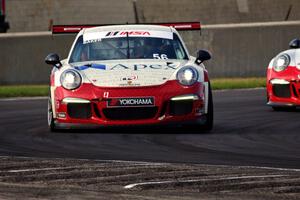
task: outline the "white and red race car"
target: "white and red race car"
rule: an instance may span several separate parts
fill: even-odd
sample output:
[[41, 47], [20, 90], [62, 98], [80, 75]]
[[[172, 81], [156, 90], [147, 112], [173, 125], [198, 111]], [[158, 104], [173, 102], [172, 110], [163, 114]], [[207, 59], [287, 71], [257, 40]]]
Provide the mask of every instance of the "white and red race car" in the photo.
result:
[[278, 55], [273, 58], [269, 64], [267, 72], [267, 104], [271, 106], [275, 110], [279, 110], [294, 109], [298, 106], [300, 106], [300, 39], [294, 39], [289, 43], [290, 49], [279, 53]]
[[197, 125], [204, 130], [211, 130], [213, 126], [213, 102], [208, 73], [202, 62], [211, 58], [210, 54], [204, 50], [199, 50], [196, 58], [191, 56], [176, 29], [200, 29], [200, 23], [189, 23], [181, 24], [148, 25], [118, 25], [91, 27], [87, 26], [53, 26], [53, 33], [70, 33], [79, 32], [73, 44], [67, 59], [61, 60], [57, 54], [51, 53], [46, 57], [45, 62], [54, 66], [50, 78], [50, 91], [48, 107], [48, 124], [52, 131], [62, 128], [67, 128], [95, 125], [105, 126], [124, 125], [162, 124], [174, 122], [176, 124], [185, 122]]

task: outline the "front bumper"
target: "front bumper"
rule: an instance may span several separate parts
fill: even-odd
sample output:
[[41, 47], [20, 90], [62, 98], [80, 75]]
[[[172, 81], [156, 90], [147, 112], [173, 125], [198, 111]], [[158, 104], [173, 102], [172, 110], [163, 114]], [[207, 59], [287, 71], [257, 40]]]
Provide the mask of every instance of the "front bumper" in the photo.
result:
[[[160, 86], [144, 87], [104, 88], [97, 87], [90, 84], [84, 84], [79, 88], [74, 91], [65, 90], [63, 87], [57, 87], [54, 92], [55, 112], [55, 120], [60, 124], [77, 124], [82, 125], [87, 124], [104, 126], [125, 125], [163, 124], [166, 123], [196, 121], [202, 119], [201, 118], [205, 113], [205, 84], [201, 83], [197, 83], [188, 87], [180, 85], [177, 81], [170, 81], [165, 84]], [[153, 97], [155, 100], [154, 105], [148, 106], [124, 107], [113, 107], [109, 106], [108, 101], [117, 98], [135, 98], [138, 97]]]
[[298, 74], [300, 74], [300, 72], [294, 68], [289, 67], [289, 68], [282, 72], [275, 72], [270, 69], [268, 72], [267, 85], [267, 90], [268, 102], [267, 104], [274, 107], [283, 107], [300, 106], [300, 80]]

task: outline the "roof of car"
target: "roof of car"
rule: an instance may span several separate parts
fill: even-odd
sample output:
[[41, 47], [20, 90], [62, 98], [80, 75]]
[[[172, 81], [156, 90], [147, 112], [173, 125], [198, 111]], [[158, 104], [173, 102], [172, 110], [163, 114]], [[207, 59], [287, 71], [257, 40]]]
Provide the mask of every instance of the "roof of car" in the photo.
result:
[[109, 26], [102, 26], [90, 28], [83, 29], [81, 32], [81, 34], [88, 33], [98, 32], [107, 31], [132, 31], [136, 30], [151, 31], [159, 31], [174, 32], [175, 29], [166, 26], [156, 25], [111, 25]]

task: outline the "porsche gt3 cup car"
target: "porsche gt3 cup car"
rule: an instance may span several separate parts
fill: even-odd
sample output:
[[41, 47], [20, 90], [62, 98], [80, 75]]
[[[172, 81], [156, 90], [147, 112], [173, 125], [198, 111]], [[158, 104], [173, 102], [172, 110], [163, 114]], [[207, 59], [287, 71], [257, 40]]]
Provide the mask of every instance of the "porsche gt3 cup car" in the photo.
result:
[[53, 66], [50, 79], [50, 91], [48, 107], [48, 124], [52, 131], [66, 127], [70, 128], [91, 125], [109, 126], [120, 125], [134, 125], [176, 123], [190, 123], [198, 126], [205, 130], [210, 130], [213, 126], [213, 100], [207, 71], [202, 62], [211, 58], [210, 54], [204, 50], [199, 50], [197, 58], [191, 56], [176, 29], [170, 26], [152, 25], [114, 25], [112, 26], [101, 26], [89, 28], [79, 27], [53, 27], [66, 32], [75, 32], [80, 30], [74, 42], [67, 59], [61, 60], [57, 54], [51, 53], [46, 57], [45, 62]]
[[294, 109], [298, 106], [300, 106], [300, 39], [294, 39], [289, 43], [290, 49], [282, 52], [272, 59], [268, 66], [267, 75], [267, 104], [271, 106], [275, 110]]

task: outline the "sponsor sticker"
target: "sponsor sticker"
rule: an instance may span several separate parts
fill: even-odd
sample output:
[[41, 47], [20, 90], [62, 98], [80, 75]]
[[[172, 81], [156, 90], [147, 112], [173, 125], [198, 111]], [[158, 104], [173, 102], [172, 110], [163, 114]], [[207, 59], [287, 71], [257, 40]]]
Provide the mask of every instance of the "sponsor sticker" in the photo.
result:
[[134, 97], [132, 98], [113, 98], [108, 100], [107, 103], [107, 107], [139, 107], [150, 106], [154, 106], [155, 104], [155, 102], [154, 97]]
[[127, 81], [127, 83], [122, 83], [118, 85], [121, 87], [126, 87], [131, 86], [129, 87], [138, 86], [142, 85], [139, 83], [134, 83], [131, 81]]
[[106, 37], [105, 36], [105, 33], [103, 32], [94, 32], [90, 33], [84, 33], [83, 36], [83, 44], [92, 43], [98, 42], [102, 40], [102, 38]]
[[110, 67], [108, 70], [119, 70], [130, 69], [136, 71], [141, 71], [147, 69], [159, 70], [163, 69], [168, 70], [175, 70], [179, 67], [174, 63], [170, 62], [166, 62], [166, 65], [160, 64], [135, 64], [131, 65], [121, 64], [116, 64]]
[[127, 37], [128, 34], [128, 37], [151, 37], [156, 38], [173, 39], [173, 33], [168, 31], [154, 31], [132, 30], [133, 31], [130, 30], [126, 31], [118, 31], [98, 32], [92, 32], [84, 33], [83, 36], [83, 44], [92, 43], [98, 42], [105, 38], [110, 38]]
[[126, 37], [128, 33], [128, 36], [151, 36], [150, 32], [148, 31], [116, 31], [114, 32], [109, 32], [104, 36], [107, 37], [121, 36], [125, 36]]
[[130, 75], [132, 76], [121, 77], [121, 79], [119, 80], [124, 81], [129, 81], [138, 80], [138, 76], [136, 75]]
[[106, 65], [100, 64], [93, 64], [89, 66], [87, 65], [86, 65], [75, 67], [75, 69], [79, 70], [82, 71], [80, 70], [85, 70], [90, 68], [97, 69], [105, 70], [106, 69]]

